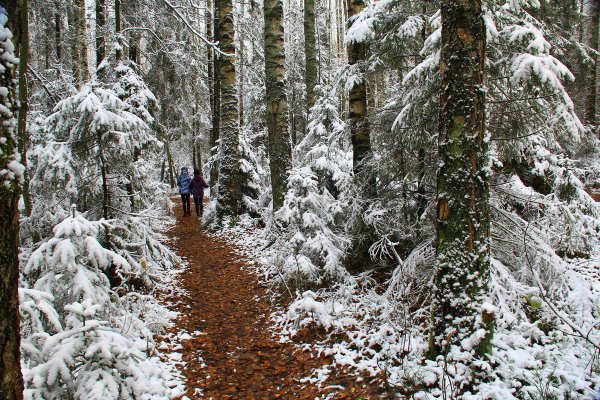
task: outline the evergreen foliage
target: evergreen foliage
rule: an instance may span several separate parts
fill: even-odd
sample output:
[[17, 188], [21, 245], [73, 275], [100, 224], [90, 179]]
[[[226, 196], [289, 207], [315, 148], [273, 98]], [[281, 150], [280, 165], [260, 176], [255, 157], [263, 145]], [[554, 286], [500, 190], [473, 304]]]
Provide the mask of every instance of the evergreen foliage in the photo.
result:
[[[316, 328], [331, 335], [314, 347], [340, 365], [383, 378], [397, 397], [421, 399], [589, 399], [600, 391], [600, 286], [597, 269], [600, 258], [600, 171], [597, 114], [598, 7], [595, 1], [489, 0], [462, 21], [476, 26], [478, 61], [449, 73], [449, 64], [461, 60], [445, 53], [452, 38], [473, 46], [472, 37], [464, 28], [449, 36], [442, 26], [450, 8], [476, 2], [392, 0], [304, 0], [99, 1], [87, 10], [82, 0], [30, 1], [31, 47], [27, 81], [30, 92], [26, 140], [14, 137], [14, 60], [8, 32], [0, 29], [3, 72], [0, 113], [6, 121], [0, 144], [1, 177], [16, 213], [19, 184], [31, 189], [31, 214], [20, 219], [21, 306], [26, 397], [31, 399], [96, 398], [166, 398], [174, 394], [172, 368], [155, 357], [154, 336], [172, 317], [153, 297], [169, 284], [180, 261], [162, 235], [172, 222], [168, 212], [176, 171], [192, 165], [205, 171], [212, 189], [200, 229], [210, 228], [229, 234], [242, 224], [262, 239], [260, 271], [284, 310], [273, 315], [284, 336]], [[481, 112], [471, 135], [460, 135], [471, 98]], [[18, 162], [17, 141], [27, 151], [26, 169]], [[329, 374], [329, 366], [317, 371], [311, 382]], [[473, 71], [486, 72], [465, 83]], [[12, 217], [2, 220], [14, 228]]]
[[[125, 272], [135, 269], [126, 258], [102, 246], [101, 241], [110, 227], [109, 223], [88, 221], [73, 208], [72, 215], [54, 227], [54, 237], [40, 245], [31, 255], [24, 272], [32, 286], [21, 291], [21, 309], [24, 315], [23, 332], [23, 346], [27, 397], [31, 399], [78, 399], [165, 398], [171, 391], [165, 384], [169, 370], [158, 358], [148, 356], [152, 353], [153, 339], [140, 314], [125, 313], [124, 301], [112, 289], [107, 275], [112, 267]], [[161, 307], [155, 301], [152, 307]]]

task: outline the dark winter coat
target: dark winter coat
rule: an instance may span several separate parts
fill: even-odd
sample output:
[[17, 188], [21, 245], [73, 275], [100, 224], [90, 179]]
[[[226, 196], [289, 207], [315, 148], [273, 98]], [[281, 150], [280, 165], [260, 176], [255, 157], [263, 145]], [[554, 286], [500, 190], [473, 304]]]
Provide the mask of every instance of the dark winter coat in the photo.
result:
[[191, 191], [193, 195], [193, 197], [198, 198], [203, 198], [204, 194], [204, 188], [208, 188], [209, 186], [205, 181], [203, 177], [199, 175], [196, 175], [192, 180], [190, 186]]
[[179, 187], [179, 193], [182, 194], [188, 194], [191, 192], [190, 185], [192, 179], [189, 175], [187, 168], [182, 168], [181, 174], [178, 176], [177, 180], [177, 184]]

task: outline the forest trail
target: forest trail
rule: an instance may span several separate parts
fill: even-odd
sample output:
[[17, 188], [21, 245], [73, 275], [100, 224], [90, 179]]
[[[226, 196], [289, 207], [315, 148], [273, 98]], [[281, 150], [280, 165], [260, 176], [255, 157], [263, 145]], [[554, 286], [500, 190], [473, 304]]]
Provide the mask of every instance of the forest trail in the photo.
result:
[[176, 203], [175, 214], [178, 223], [168, 234], [172, 238], [174, 250], [188, 261], [188, 267], [179, 277], [180, 285], [187, 293], [176, 302], [175, 310], [180, 313], [172, 333], [184, 331], [188, 333], [179, 350], [185, 363], [182, 372], [186, 380], [187, 396], [191, 399], [370, 399], [382, 398], [374, 393], [375, 388], [357, 381], [356, 377], [343, 373], [332, 372], [330, 380], [320, 389], [314, 385], [302, 382], [302, 378], [309, 377], [314, 369], [327, 364], [331, 359], [312, 357], [310, 352], [302, 350], [292, 344], [278, 343], [269, 332], [269, 316], [273, 310], [264, 287], [260, 283], [258, 278], [224, 238], [206, 235], [199, 226], [196, 217], [183, 217], [180, 199], [173, 199]]

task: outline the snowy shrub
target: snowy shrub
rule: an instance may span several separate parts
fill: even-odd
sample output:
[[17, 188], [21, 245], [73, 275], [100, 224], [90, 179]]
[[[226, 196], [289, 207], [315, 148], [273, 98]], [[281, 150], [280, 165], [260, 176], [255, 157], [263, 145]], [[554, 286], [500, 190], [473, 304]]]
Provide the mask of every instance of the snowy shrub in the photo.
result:
[[[123, 302], [111, 289], [107, 274], [111, 266], [127, 272], [134, 269], [125, 258], [101, 245], [102, 233], [110, 226], [105, 222], [90, 222], [73, 209], [72, 214], [54, 228], [54, 237], [43, 243], [31, 255], [24, 272], [31, 287], [20, 290], [23, 317], [23, 338], [24, 374], [28, 399], [162, 399], [170, 396], [171, 391], [167, 384], [170, 379], [170, 369], [155, 357], [150, 357], [154, 344], [151, 332], [139, 315], [126, 313]], [[154, 299], [152, 308], [162, 308]]]
[[164, 215], [164, 210], [159, 208], [153, 208], [142, 211], [136, 215], [127, 216], [126, 218], [110, 221], [110, 230], [105, 240], [106, 244], [116, 253], [120, 255], [128, 262], [124, 265], [114, 265], [110, 270], [113, 286], [124, 286], [116, 289], [123, 291], [129, 291], [128, 286], [132, 285], [138, 290], [150, 290], [155, 288], [165, 276], [165, 272], [173, 270], [182, 261], [175, 253], [165, 245], [166, 238], [161, 233], [172, 224], [172, 220]]
[[306, 137], [296, 147], [296, 162], [299, 166], [289, 171], [288, 188], [282, 208], [275, 213], [274, 229], [280, 229], [276, 242], [276, 256], [273, 260], [274, 270], [270, 272], [279, 282], [290, 283], [299, 288], [314, 287], [345, 279], [348, 275], [341, 261], [350, 242], [342, 229], [343, 225], [342, 216], [346, 202], [342, 189], [351, 178], [351, 167], [345, 148], [347, 142], [343, 140], [344, 124], [338, 116], [336, 95], [332, 89], [318, 89], [322, 92], [311, 112], [311, 116]]
[[309, 168], [299, 168], [292, 170], [288, 179], [288, 190], [286, 194], [283, 207], [275, 213], [275, 218], [285, 227], [281, 245], [286, 247], [281, 251], [280, 270], [281, 278], [286, 282], [292, 282], [298, 287], [317, 285], [343, 278], [346, 274], [341, 262], [347, 242], [343, 236], [333, 230], [336, 213], [336, 201], [326, 188], [319, 188], [317, 177]]
[[270, 192], [265, 188], [270, 187], [270, 173], [268, 167], [266, 149], [263, 144], [256, 146], [255, 143], [261, 141], [265, 135], [264, 131], [255, 134], [244, 127], [240, 133], [239, 153], [240, 157], [240, 166], [239, 170], [240, 174], [241, 190], [241, 212], [250, 214], [255, 217], [260, 217], [264, 220], [269, 211]]

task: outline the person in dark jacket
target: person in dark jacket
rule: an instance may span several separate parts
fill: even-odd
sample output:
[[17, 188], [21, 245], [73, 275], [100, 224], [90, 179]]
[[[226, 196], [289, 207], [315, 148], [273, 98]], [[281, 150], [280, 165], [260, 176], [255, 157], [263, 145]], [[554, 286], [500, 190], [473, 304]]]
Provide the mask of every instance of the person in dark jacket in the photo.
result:
[[196, 213], [199, 218], [203, 213], [203, 203], [204, 189], [209, 187], [198, 169], [194, 169], [194, 177], [190, 184], [190, 189], [192, 193], [194, 200]]
[[191, 216], [190, 205], [190, 194], [191, 190], [190, 187], [191, 179], [189, 175], [188, 168], [186, 167], [182, 167], [181, 172], [177, 179], [177, 184], [179, 187], [179, 192], [181, 196], [183, 205], [184, 216]]

